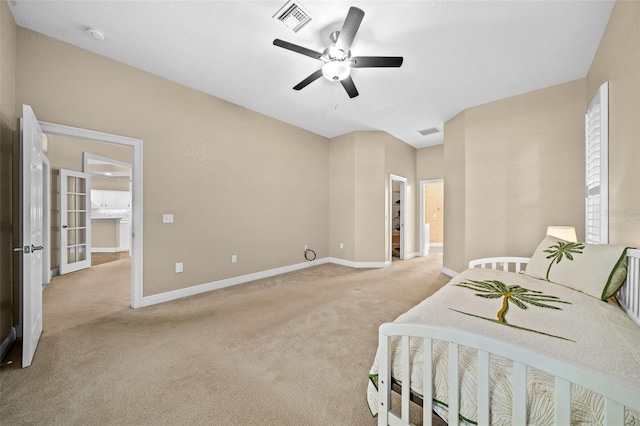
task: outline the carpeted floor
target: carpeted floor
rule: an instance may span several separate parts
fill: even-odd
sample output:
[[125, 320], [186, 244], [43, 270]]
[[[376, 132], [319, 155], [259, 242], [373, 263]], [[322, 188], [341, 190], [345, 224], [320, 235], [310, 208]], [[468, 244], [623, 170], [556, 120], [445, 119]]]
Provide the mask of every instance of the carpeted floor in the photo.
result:
[[21, 369], [18, 349], [9, 354], [14, 364], [0, 368], [0, 423], [10, 425], [91, 424], [154, 425], [196, 424], [203, 425], [374, 425], [365, 400], [367, 375], [377, 347], [377, 326], [396, 317], [444, 285], [449, 279], [440, 273], [441, 261], [438, 251], [428, 257], [394, 262], [390, 268], [358, 270], [327, 264], [134, 311], [129, 308], [129, 259], [123, 259], [57, 278], [44, 290], [44, 330], [31, 368]]

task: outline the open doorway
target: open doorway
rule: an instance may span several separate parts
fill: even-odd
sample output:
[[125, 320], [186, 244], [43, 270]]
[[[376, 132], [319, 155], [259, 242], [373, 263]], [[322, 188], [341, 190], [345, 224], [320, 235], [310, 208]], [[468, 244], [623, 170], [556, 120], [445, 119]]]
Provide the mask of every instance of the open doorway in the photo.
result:
[[437, 179], [433, 180], [420, 181], [420, 199], [420, 256], [427, 256], [433, 247], [442, 249], [444, 240], [444, 183], [443, 179]]
[[48, 142], [47, 155], [51, 164], [52, 182], [51, 235], [52, 248], [50, 261], [55, 275], [61, 275], [92, 267], [123, 255], [129, 256], [131, 219], [131, 147], [93, 141], [81, 138], [46, 133]]
[[406, 247], [407, 241], [405, 223], [406, 214], [407, 184], [407, 179], [403, 177], [391, 174], [390, 176], [389, 197], [389, 240], [390, 244], [389, 251], [389, 261], [406, 259]]
[[[91, 228], [92, 237], [91, 256], [91, 265], [94, 266], [119, 260], [130, 256], [131, 238], [131, 163], [88, 152], [84, 152], [84, 162], [83, 171], [91, 176], [90, 182]], [[125, 152], [121, 148], [122, 157], [130, 156], [130, 152]]]
[[[120, 191], [124, 194], [120, 199], [116, 199], [114, 207], [119, 210], [119, 222], [125, 219], [124, 229], [120, 228], [114, 236], [115, 243], [108, 245], [115, 251], [125, 252], [130, 259], [130, 306], [134, 308], [141, 307], [143, 302], [142, 271], [142, 140], [45, 122], [40, 122], [43, 132], [47, 134], [49, 157], [51, 163], [52, 185], [51, 228], [52, 235], [57, 232], [59, 236], [63, 230], [60, 211], [61, 200], [59, 177], [62, 169], [79, 172], [104, 178], [110, 177], [114, 179], [103, 180], [102, 185], [117, 185], [118, 188], [111, 187], [106, 190]], [[59, 244], [60, 239], [52, 237], [51, 268], [55, 271], [54, 260], [59, 263], [60, 253], [63, 249]], [[87, 240], [91, 238], [90, 216], [93, 212], [89, 203], [84, 213], [88, 216], [86, 227]], [[89, 247], [84, 254], [91, 257], [91, 251]], [[54, 152], [62, 152], [59, 159]]]

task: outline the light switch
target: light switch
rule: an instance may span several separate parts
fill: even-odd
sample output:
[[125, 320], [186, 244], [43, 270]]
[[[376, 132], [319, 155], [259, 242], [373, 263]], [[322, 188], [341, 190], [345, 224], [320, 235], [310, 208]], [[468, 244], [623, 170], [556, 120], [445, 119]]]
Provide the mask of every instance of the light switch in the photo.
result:
[[163, 223], [173, 223], [174, 221], [174, 219], [173, 214], [163, 214]]
[[182, 273], [183, 271], [183, 262], [179, 262], [175, 264], [175, 272], [178, 273]]

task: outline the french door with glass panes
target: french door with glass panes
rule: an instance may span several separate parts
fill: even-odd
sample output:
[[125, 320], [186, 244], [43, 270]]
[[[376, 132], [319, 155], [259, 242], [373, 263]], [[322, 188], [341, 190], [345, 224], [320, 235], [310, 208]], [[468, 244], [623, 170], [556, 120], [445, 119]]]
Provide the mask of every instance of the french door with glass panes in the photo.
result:
[[61, 169], [60, 174], [60, 274], [64, 274], [91, 267], [91, 231], [90, 208], [90, 190], [89, 174], [85, 173]]

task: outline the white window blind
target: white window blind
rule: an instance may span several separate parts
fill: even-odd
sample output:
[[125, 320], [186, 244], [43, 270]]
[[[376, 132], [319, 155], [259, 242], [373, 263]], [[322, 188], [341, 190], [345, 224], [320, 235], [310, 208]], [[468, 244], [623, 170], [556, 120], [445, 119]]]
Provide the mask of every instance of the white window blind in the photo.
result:
[[586, 228], [585, 232], [586, 242], [596, 244], [608, 243], [608, 82], [604, 82], [600, 87], [588, 108], [585, 120], [586, 170], [585, 182], [586, 212], [585, 222]]

